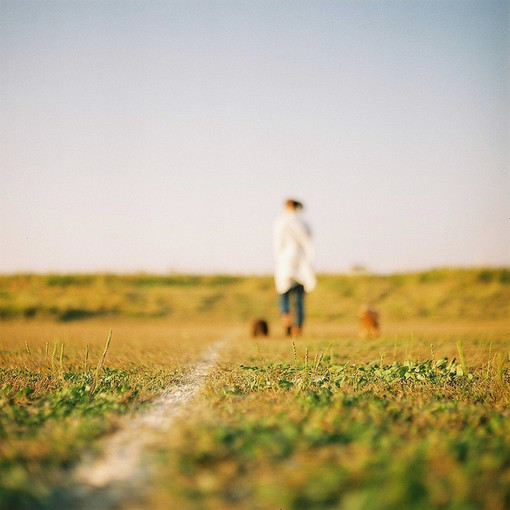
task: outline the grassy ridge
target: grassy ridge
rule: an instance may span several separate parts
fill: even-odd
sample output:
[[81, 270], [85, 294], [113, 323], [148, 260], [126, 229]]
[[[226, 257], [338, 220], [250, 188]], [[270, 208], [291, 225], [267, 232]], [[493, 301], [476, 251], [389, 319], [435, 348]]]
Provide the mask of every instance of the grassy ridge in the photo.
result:
[[[172, 318], [179, 320], [193, 320], [197, 316], [207, 319], [233, 322], [246, 320], [255, 316], [262, 316], [272, 320], [276, 318], [275, 293], [271, 277], [160, 275], [22, 275], [0, 276], [0, 319], [49, 319], [63, 322], [98, 317]], [[328, 321], [347, 321], [355, 318], [360, 305], [366, 303], [376, 306], [387, 320], [433, 319], [452, 320], [469, 318], [490, 320], [506, 318], [510, 313], [510, 269], [440, 269], [416, 273], [383, 275], [320, 275], [318, 288], [308, 298], [308, 317], [313, 320]]]

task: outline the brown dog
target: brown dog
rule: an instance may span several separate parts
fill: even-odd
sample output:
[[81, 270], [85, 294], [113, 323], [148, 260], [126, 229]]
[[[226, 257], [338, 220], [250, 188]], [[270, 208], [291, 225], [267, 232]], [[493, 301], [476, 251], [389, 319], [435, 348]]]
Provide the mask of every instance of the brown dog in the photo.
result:
[[379, 337], [380, 330], [379, 313], [375, 310], [367, 306], [362, 306], [359, 311], [358, 315], [359, 323], [359, 328], [358, 333], [360, 337], [366, 339]]
[[256, 319], [252, 324], [252, 335], [253, 337], [262, 336], [268, 336], [269, 334], [269, 329], [268, 325], [266, 321], [262, 319]]

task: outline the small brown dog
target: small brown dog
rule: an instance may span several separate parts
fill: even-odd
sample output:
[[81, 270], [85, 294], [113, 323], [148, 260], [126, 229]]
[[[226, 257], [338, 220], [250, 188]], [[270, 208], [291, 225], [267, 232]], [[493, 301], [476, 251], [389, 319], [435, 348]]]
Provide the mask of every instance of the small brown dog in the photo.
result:
[[269, 328], [267, 322], [263, 319], [257, 319], [253, 321], [252, 326], [252, 335], [253, 337], [262, 336], [268, 336], [269, 334]]
[[359, 323], [359, 328], [358, 333], [360, 337], [366, 339], [379, 337], [380, 329], [379, 313], [375, 310], [367, 306], [362, 306], [359, 311], [358, 315]]

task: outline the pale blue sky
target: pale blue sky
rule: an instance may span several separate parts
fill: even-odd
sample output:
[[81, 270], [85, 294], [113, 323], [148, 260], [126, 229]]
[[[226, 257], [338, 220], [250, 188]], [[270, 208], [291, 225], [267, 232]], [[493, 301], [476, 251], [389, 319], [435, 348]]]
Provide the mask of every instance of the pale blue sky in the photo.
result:
[[302, 200], [315, 237], [318, 271], [344, 271], [356, 263], [377, 271], [416, 270], [435, 266], [510, 265], [509, 1], [224, 1], [71, 1], [1, 1], [0, 6], [1, 177], [0, 198], [0, 271], [165, 271], [270, 273], [273, 266], [271, 240], [272, 221], [288, 196]]

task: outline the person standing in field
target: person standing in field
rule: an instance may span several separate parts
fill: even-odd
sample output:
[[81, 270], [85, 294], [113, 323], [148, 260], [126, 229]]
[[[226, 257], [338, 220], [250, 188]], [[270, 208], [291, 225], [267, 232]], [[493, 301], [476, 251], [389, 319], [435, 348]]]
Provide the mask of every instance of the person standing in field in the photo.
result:
[[[300, 212], [303, 208], [303, 203], [290, 199], [284, 203], [284, 212], [275, 220], [273, 235], [275, 258], [275, 285], [279, 298], [279, 308], [286, 336], [295, 335], [301, 335], [305, 316], [304, 304], [305, 294], [313, 290], [316, 285], [316, 277], [313, 269], [314, 255], [310, 228], [300, 216]], [[295, 313], [291, 314], [291, 304], [294, 308]]]

